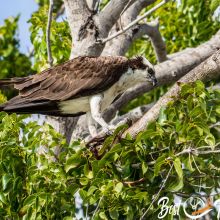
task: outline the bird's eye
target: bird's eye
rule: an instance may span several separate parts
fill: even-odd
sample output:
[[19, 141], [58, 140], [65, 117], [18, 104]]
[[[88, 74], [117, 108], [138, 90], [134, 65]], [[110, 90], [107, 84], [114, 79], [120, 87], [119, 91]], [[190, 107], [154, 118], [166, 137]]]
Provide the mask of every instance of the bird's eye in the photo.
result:
[[148, 73], [152, 75], [156, 74], [155, 73], [153, 69], [152, 68], [148, 68]]

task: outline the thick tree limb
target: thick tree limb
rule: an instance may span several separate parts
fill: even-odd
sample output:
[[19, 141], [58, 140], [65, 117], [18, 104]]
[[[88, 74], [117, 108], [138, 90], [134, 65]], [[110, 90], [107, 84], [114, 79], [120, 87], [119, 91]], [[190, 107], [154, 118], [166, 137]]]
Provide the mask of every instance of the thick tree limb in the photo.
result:
[[88, 22], [92, 20], [92, 13], [89, 8], [87, 4], [86, 0], [64, 0], [64, 3], [67, 16], [67, 19], [70, 27], [72, 39], [72, 45], [71, 58], [81, 55], [87, 55], [86, 50], [89, 48], [84, 45], [89, 46], [86, 42], [85, 44], [85, 39], [79, 39], [82, 38], [87, 38], [88, 43], [92, 44], [94, 43], [94, 39], [89, 37], [84, 34], [82, 37], [82, 32], [86, 33], [87, 35], [87, 28]]
[[[98, 16], [98, 24], [100, 31], [106, 35], [102, 37], [104, 37], [107, 36], [109, 32], [112, 28], [113, 26], [119, 18], [121, 13], [126, 6], [129, 2], [129, 0], [111, 0], [107, 5], [100, 13]], [[133, 3], [137, 0], [133, 0], [132, 3]], [[103, 43], [105, 43], [104, 41]]]
[[125, 132], [124, 135], [128, 133], [133, 137], [135, 137], [140, 131], [144, 130], [149, 123], [157, 119], [161, 108], [162, 107], [166, 106], [169, 102], [177, 99], [181, 88], [179, 83], [185, 83], [194, 82], [197, 80], [207, 81], [208, 80], [213, 79], [220, 76], [220, 50], [214, 53], [214, 54], [199, 65], [183, 77], [176, 83], [174, 85], [165, 95], [161, 97], [155, 105], [138, 121]]
[[111, 121], [112, 126], [113, 125], [117, 125], [116, 126], [120, 123], [121, 124], [126, 124], [128, 121], [132, 123], [132, 124], [142, 117], [144, 114], [145, 113], [153, 107], [154, 103], [151, 103], [151, 104], [140, 106], [136, 108], [133, 109], [127, 113], [123, 115], [117, 117]]
[[[158, 80], [158, 86], [169, 84], [177, 81], [181, 77], [187, 73], [214, 53], [220, 46], [220, 31], [218, 31], [208, 42], [204, 43], [196, 48], [188, 49], [184, 50], [177, 56], [172, 59], [162, 63], [155, 66], [156, 72], [156, 76]], [[126, 92], [108, 108], [104, 114], [106, 118], [111, 119], [113, 118], [117, 110], [121, 109], [125, 105], [130, 101], [140, 95], [153, 89], [152, 85], [148, 83], [142, 84], [134, 88], [133, 88]]]
[[103, 44], [115, 38], [124, 33], [131, 28], [137, 24], [142, 20], [148, 16], [162, 6], [170, 0], [164, 0], [157, 5], [152, 8], [141, 16], [139, 17], [135, 20], [131, 22], [131, 23], [121, 30], [111, 35], [104, 39], [100, 39], [101, 43]]

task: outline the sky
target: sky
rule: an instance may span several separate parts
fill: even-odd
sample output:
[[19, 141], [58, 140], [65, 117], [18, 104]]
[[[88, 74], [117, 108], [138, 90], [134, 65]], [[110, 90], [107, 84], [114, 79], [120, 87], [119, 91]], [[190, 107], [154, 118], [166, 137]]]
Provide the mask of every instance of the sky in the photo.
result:
[[26, 53], [28, 53], [28, 47], [30, 50], [31, 46], [31, 43], [29, 37], [29, 26], [31, 25], [26, 22], [29, 20], [32, 13], [37, 10], [37, 5], [34, 0], [0, 0], [0, 6], [1, 4], [0, 11], [0, 25], [2, 25], [4, 21], [4, 19], [8, 18], [10, 16], [15, 16], [19, 14], [20, 14], [19, 25], [19, 29], [18, 33], [19, 35], [19, 39], [21, 39], [20, 44], [20, 48], [21, 52]]

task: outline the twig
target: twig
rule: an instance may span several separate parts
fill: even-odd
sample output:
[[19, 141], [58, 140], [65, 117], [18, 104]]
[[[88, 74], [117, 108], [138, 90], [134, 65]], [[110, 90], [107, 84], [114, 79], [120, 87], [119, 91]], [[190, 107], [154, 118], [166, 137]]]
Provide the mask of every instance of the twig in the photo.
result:
[[120, 14], [119, 21], [120, 25], [120, 29], [123, 30], [122, 21], [121, 16], [122, 18], [123, 13], [136, 1], [134, 0], [129, 0], [129, 1], [124, 8]]
[[94, 9], [95, 12], [99, 12], [101, 1], [102, 0], [97, 0], [95, 4]]
[[50, 36], [50, 31], [52, 19], [53, 7], [54, 1], [52, 0], [50, 0], [48, 15], [48, 19], [46, 32], [46, 36], [47, 50], [48, 58], [48, 62], [50, 66], [51, 68], [53, 64], [53, 60], [51, 51]]
[[146, 179], [145, 178], [141, 178], [141, 179], [134, 181], [129, 181], [123, 182], [124, 185], [129, 186], [135, 186], [143, 183], [143, 181], [144, 183]]
[[98, 204], [93, 214], [92, 219], [93, 220], [95, 216], [95, 215], [97, 212], [99, 208], [101, 202], [103, 198], [103, 197], [102, 195], [101, 199], [100, 199]]
[[124, 33], [139, 22], [140, 21], [142, 20], [151, 14], [159, 8], [168, 2], [170, 0], [164, 0], [157, 5], [152, 8], [141, 16], [132, 22], [124, 28], [122, 29], [124, 30], [121, 30], [115, 33], [104, 39], [100, 39], [100, 42], [103, 44], [115, 38]]
[[172, 164], [164, 181], [161, 187], [151, 203], [148, 208], [141, 217], [140, 220], [143, 220], [145, 216], [148, 212], [153, 204], [157, 199], [160, 193], [164, 187], [169, 177], [173, 167], [173, 164]]
[[217, 123], [210, 125], [209, 128], [212, 128], [220, 126], [220, 122], [217, 122]]
[[[220, 149], [216, 150], [204, 151], [199, 151], [196, 149], [192, 148], [189, 148], [185, 149], [182, 151], [174, 155], [176, 157], [186, 154], [187, 154], [196, 155], [194, 156], [204, 155], [216, 153], [220, 153]], [[150, 162], [148, 162], [147, 165], [154, 165], [156, 162], [156, 160]], [[136, 168], [140, 166], [140, 164], [134, 164], [134, 167], [132, 166], [134, 168]], [[168, 157], [164, 160], [172, 160], [172, 157]]]

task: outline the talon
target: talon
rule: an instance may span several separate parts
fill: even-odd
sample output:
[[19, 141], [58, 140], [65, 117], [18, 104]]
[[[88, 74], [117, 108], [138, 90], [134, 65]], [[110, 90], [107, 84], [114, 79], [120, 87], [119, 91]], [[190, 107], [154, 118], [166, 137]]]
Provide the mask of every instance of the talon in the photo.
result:
[[113, 126], [108, 126], [108, 127], [103, 129], [103, 130], [105, 134], [110, 136], [111, 135], [114, 133], [115, 129], [115, 127]]

